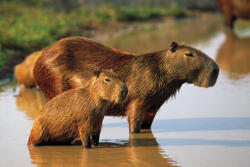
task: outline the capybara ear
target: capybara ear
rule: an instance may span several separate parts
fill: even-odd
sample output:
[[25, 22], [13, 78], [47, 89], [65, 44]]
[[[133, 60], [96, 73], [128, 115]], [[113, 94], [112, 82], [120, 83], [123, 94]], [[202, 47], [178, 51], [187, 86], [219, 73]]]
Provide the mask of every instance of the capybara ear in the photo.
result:
[[170, 46], [170, 50], [171, 52], [175, 52], [177, 47], [178, 47], [178, 46], [177, 42], [173, 41]]
[[101, 72], [102, 72], [102, 70], [98, 68], [95, 68], [93, 71], [94, 76], [99, 77]]

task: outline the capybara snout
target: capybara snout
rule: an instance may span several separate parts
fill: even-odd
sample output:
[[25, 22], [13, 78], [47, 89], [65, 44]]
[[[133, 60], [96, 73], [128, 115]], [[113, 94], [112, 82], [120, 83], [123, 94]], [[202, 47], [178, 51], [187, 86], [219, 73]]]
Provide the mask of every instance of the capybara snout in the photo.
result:
[[214, 66], [210, 75], [209, 84], [208, 85], [209, 87], [214, 86], [217, 80], [219, 73], [219, 69], [218, 65], [214, 63]]
[[122, 84], [124, 85], [121, 85], [120, 89], [121, 89], [119, 97], [119, 103], [125, 101], [126, 98], [128, 93], [128, 89], [126, 85], [127, 84]]
[[181, 80], [187, 81], [188, 83], [192, 83], [200, 87], [209, 87], [213, 86], [216, 82], [219, 72], [219, 68], [217, 64], [209, 57], [207, 55], [196, 49], [188, 46], [182, 45], [177, 44], [176, 42], [172, 42], [170, 46], [170, 52], [172, 52], [170, 59], [172, 60], [171, 65], [169, 65], [171, 75], [175, 75]]
[[213, 61], [212, 61], [206, 66], [208, 67], [204, 69], [204, 74], [202, 74], [202, 77], [198, 78], [202, 81], [201, 82], [200, 86], [203, 87], [210, 87], [214, 86], [217, 80], [219, 73], [219, 68], [217, 64]]

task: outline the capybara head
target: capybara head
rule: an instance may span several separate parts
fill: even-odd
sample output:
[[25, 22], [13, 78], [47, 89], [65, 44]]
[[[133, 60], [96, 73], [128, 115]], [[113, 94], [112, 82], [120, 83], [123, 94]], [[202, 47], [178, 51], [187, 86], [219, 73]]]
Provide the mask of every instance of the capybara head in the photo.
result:
[[166, 69], [167, 67], [168, 74], [175, 76], [179, 79], [185, 81], [183, 82], [192, 83], [196, 85], [196, 86], [205, 87], [209, 87], [213, 86], [216, 82], [219, 72], [219, 68], [217, 64], [210, 58], [205, 54], [198, 50], [188, 46], [182, 45], [177, 44], [176, 42], [172, 42], [167, 52], [166, 51], [167, 62]]
[[120, 76], [119, 76], [114, 72], [111, 70], [105, 70], [95, 69], [93, 73], [95, 77], [94, 78], [92, 84], [93, 87], [96, 94], [98, 94], [100, 98], [117, 103], [123, 102], [126, 98], [128, 93], [128, 89], [124, 81], [121, 80]]

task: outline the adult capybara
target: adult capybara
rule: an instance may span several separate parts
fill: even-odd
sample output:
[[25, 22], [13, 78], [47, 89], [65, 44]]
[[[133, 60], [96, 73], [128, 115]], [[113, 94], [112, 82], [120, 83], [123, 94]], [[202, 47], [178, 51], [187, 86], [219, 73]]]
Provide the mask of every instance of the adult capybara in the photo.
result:
[[35, 85], [35, 81], [33, 75], [33, 71], [35, 63], [35, 62], [41, 54], [42, 53], [42, 49], [41, 51], [34, 52], [27, 56], [23, 62], [17, 65], [16, 65], [14, 70], [16, 78], [18, 82], [21, 87], [34, 87]]
[[216, 1], [218, 7], [224, 15], [226, 23], [226, 25], [232, 28], [234, 27], [234, 23], [237, 18], [248, 19], [250, 19], [250, 0], [216, 0]]
[[91, 76], [91, 69], [95, 67], [106, 69], [112, 69], [125, 80], [129, 90], [128, 98], [124, 103], [117, 105], [113, 105], [105, 115], [122, 116], [126, 115], [129, 123], [130, 132], [134, 133], [138, 133], [141, 128], [150, 128], [156, 113], [162, 104], [171, 96], [175, 94], [178, 89], [185, 83], [193, 83], [198, 86], [203, 87], [213, 86], [217, 79], [219, 69], [216, 63], [202, 52], [189, 46], [180, 45], [173, 41], [167, 49], [151, 53], [140, 55], [135, 55], [131, 53], [121, 51], [103, 45], [83, 37], [71, 37], [60, 40], [45, 50], [37, 61], [34, 70], [34, 76], [37, 83], [44, 93], [51, 98], [69, 89], [75, 88], [86, 84]]
[[104, 114], [110, 104], [115, 103], [119, 103], [125, 100], [127, 95], [128, 90], [126, 85], [116, 73], [108, 70], [95, 70], [94, 73], [95, 77], [92, 78], [85, 87], [72, 89], [61, 94], [49, 101], [41, 111], [32, 128], [29, 139], [28, 144], [42, 145], [47, 144], [68, 144], [79, 138], [80, 138], [83, 145], [87, 148], [91, 148], [91, 143], [98, 144]]
[[227, 29], [225, 33], [226, 37], [224, 42], [220, 47], [217, 54], [216, 59], [216, 61], [219, 65], [222, 70], [226, 73], [228, 78], [233, 79], [235, 80], [240, 79], [245, 76], [250, 74], [250, 56], [249, 51], [250, 37], [240, 37], [235, 34], [235, 32], [230, 29]]

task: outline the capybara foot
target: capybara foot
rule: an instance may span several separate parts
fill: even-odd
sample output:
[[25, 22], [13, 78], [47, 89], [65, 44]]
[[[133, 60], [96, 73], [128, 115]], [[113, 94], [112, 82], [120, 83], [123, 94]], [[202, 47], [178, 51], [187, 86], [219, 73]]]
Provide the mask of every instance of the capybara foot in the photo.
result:
[[142, 124], [141, 129], [151, 129], [151, 125], [146, 124]]
[[86, 150], [87, 149], [91, 149], [91, 144], [88, 144], [84, 146]]
[[79, 138], [77, 138], [73, 140], [70, 144], [75, 145], [81, 145], [82, 143], [81, 139]]
[[138, 126], [137, 128], [133, 128], [131, 129], [131, 133], [140, 133], [140, 128]]
[[97, 146], [98, 144], [99, 146], [99, 141], [100, 133], [92, 135], [92, 139], [93, 145]]

